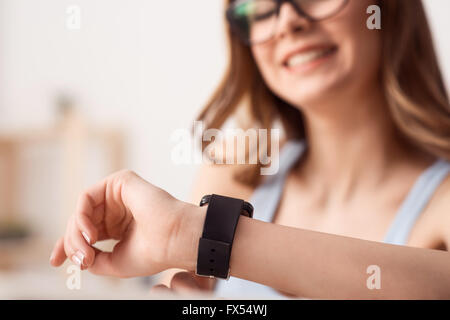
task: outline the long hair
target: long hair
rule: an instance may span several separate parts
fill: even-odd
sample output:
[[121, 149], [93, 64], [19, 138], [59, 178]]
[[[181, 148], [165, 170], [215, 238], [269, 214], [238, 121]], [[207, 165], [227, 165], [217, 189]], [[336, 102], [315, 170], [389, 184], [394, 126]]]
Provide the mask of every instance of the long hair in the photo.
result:
[[[425, 11], [421, 0], [380, 0], [383, 27], [381, 31], [382, 39], [382, 53], [380, 75], [382, 86], [395, 126], [409, 143], [433, 156], [450, 160], [450, 104], [441, 73]], [[265, 84], [253, 58], [249, 47], [242, 44], [228, 26], [227, 35], [229, 54], [228, 68], [222, 81], [197, 119], [205, 122], [205, 129], [222, 127], [225, 122], [244, 106], [243, 102], [246, 98], [248, 110], [248, 127], [270, 129], [277, 120], [281, 121], [287, 139], [305, 139], [304, 123], [301, 111], [276, 96]], [[241, 170], [234, 178], [247, 185], [254, 186], [260, 184], [259, 165], [253, 165]], [[226, 0], [227, 5], [234, 0]]]

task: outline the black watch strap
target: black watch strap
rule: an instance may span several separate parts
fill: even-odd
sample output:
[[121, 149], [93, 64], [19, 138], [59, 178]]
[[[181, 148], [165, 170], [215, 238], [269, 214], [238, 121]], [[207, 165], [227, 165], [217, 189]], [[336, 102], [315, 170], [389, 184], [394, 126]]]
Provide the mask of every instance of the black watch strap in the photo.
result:
[[[244, 201], [243, 206], [243, 211], [240, 213], [243, 215], [252, 218], [254, 209], [252, 205], [248, 202]], [[200, 206], [204, 206], [204, 205], [208, 204], [212, 196], [213, 195], [206, 195], [204, 196], [203, 196], [200, 202]]]
[[[237, 225], [240, 215], [245, 212], [244, 207], [245, 202], [243, 200], [217, 195], [212, 195], [203, 197], [200, 205], [208, 204], [208, 207], [204, 224], [202, 237], [200, 238], [199, 243], [196, 274], [202, 276], [215, 277], [224, 279], [228, 279], [229, 275], [229, 266], [232, 246]], [[252, 215], [253, 209], [250, 204], [251, 210], [250, 216]]]

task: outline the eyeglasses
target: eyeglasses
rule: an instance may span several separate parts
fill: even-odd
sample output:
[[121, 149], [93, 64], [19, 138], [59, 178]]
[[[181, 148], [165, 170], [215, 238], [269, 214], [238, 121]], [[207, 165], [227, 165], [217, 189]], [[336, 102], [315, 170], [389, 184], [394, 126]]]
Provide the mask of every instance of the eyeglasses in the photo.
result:
[[335, 15], [343, 9], [349, 0], [235, 0], [228, 8], [226, 13], [227, 19], [232, 29], [241, 39], [246, 45], [254, 45], [268, 41], [274, 37], [276, 33], [278, 18], [282, 5], [286, 2], [290, 3], [298, 14], [309, 21], [313, 22], [327, 19]]

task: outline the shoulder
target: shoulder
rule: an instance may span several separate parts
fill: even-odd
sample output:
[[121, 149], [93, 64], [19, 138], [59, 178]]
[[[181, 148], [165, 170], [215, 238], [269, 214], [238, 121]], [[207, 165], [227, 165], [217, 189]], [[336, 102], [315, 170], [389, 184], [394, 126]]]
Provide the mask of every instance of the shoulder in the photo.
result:
[[439, 236], [445, 243], [448, 250], [450, 247], [450, 173], [444, 179], [437, 189], [430, 202], [427, 210], [432, 217], [435, 225], [435, 229], [439, 235]]
[[[197, 203], [203, 195], [213, 193], [247, 200], [248, 201], [255, 189], [236, 180], [235, 177], [243, 170], [245, 170], [246, 165], [206, 164], [199, 169], [192, 189], [191, 198], [192, 202]], [[282, 148], [289, 161], [297, 159], [299, 154], [304, 149], [305, 145], [303, 141], [288, 141], [282, 140], [279, 145], [279, 150], [275, 150], [278, 157], [278, 153]], [[290, 163], [283, 163], [282, 166], [290, 166]]]
[[244, 199], [250, 199], [254, 189], [235, 180], [235, 176], [240, 168], [234, 165], [224, 165], [212, 164], [210, 165], [203, 165], [198, 171], [193, 186], [191, 194], [191, 202], [198, 203], [203, 195], [208, 194], [218, 194], [226, 196]]
[[[450, 173], [449, 171], [437, 188], [431, 200], [430, 205], [430, 209], [434, 209], [432, 211], [443, 220], [446, 220], [450, 222]], [[450, 166], [450, 162], [448, 165]], [[448, 230], [450, 231], [450, 227]]]

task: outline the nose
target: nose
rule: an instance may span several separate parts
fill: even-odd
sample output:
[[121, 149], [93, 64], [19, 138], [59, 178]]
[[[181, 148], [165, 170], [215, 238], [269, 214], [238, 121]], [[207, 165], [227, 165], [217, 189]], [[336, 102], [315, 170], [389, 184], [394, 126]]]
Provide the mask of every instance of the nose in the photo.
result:
[[290, 35], [293, 33], [301, 32], [302, 31], [309, 27], [310, 22], [304, 17], [299, 14], [291, 3], [286, 2], [281, 5], [279, 14], [278, 19], [276, 37], [282, 38]]

